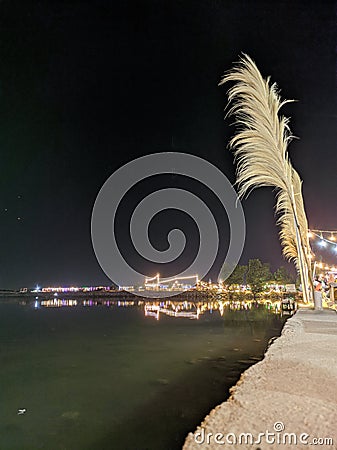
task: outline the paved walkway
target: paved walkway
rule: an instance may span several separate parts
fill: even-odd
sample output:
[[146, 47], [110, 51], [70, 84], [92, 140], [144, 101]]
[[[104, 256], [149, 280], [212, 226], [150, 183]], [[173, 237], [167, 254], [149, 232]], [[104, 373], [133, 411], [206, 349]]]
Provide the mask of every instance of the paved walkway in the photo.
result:
[[242, 376], [237, 385], [231, 389], [231, 398], [214, 409], [195, 432], [188, 435], [183, 450], [194, 450], [202, 448], [213, 449], [300, 449], [316, 448], [325, 449], [337, 449], [337, 313], [331, 310], [316, 311], [303, 309], [298, 311], [286, 324], [280, 337], [270, 347], [262, 361], [249, 368]]

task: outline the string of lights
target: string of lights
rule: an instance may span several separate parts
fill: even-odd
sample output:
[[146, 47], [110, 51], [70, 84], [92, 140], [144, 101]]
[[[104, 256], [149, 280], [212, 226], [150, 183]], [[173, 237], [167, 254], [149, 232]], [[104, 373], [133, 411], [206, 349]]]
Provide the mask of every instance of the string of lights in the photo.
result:
[[331, 266], [323, 262], [318, 262], [320, 263], [315, 262], [315, 264], [316, 268], [321, 269], [327, 272], [332, 272], [337, 273], [337, 267], [335, 266]]
[[326, 230], [310, 229], [308, 233], [308, 237], [311, 238], [317, 238], [319, 239], [318, 244], [322, 247], [326, 247], [328, 243], [332, 245], [335, 252], [337, 252], [337, 230]]

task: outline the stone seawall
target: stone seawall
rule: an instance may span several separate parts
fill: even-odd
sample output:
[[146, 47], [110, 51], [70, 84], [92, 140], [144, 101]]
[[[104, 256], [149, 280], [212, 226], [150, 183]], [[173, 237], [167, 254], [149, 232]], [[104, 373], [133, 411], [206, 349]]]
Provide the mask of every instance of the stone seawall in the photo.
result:
[[196, 450], [201, 448], [214, 449], [253, 449], [257, 450], [278, 449], [303, 449], [308, 448], [337, 449], [337, 313], [331, 310], [315, 311], [302, 309], [287, 321], [281, 335], [270, 347], [262, 360], [243, 373], [239, 381], [231, 390], [231, 395], [229, 399], [211, 411], [194, 433], [187, 436], [183, 450]]

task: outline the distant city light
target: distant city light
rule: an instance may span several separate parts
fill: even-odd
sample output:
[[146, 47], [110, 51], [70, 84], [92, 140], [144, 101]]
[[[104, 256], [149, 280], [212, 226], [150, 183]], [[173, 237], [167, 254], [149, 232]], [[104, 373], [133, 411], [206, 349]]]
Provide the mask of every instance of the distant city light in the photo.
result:
[[[160, 275], [158, 274], [155, 276], [150, 278], [146, 276], [144, 285], [146, 290], [159, 290], [176, 291], [187, 290], [192, 288], [199, 283], [199, 276], [195, 275], [180, 277], [176, 277], [165, 279], [160, 279]], [[193, 281], [194, 278], [194, 283], [185, 284], [180, 281], [184, 280], [189, 280]], [[170, 284], [167, 283], [172, 283]]]
[[[83, 292], [104, 291], [110, 291], [115, 289], [110, 286], [100, 286], [78, 287], [73, 286], [69, 287], [63, 287], [59, 286], [57, 287], [45, 287], [41, 289], [39, 286], [39, 290], [40, 288], [43, 293], [70, 293]], [[36, 290], [32, 291], [35, 292]]]

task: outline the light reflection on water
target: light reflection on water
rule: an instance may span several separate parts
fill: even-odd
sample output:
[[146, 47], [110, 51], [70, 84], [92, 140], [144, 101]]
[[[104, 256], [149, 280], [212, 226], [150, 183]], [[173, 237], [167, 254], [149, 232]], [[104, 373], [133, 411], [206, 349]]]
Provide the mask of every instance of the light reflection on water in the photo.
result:
[[[80, 300], [59, 298], [54, 297], [50, 299], [37, 300], [33, 303], [36, 310], [40, 307], [72, 307], [77, 306], [92, 307], [96, 306], [115, 307], [138, 307], [143, 309], [145, 317], [154, 317], [159, 320], [161, 313], [175, 318], [184, 317], [198, 320], [203, 313], [207, 312], [211, 313], [218, 312], [222, 317], [226, 311], [243, 311], [250, 312], [257, 309], [265, 309], [272, 313], [280, 314], [280, 301], [272, 302], [269, 301], [261, 303], [252, 300], [248, 301], [222, 301], [218, 300], [206, 301], [176, 301], [167, 299], [165, 300], [137, 300], [133, 301], [127, 300], [123, 301], [119, 300], [91, 299]], [[27, 305], [30, 301], [22, 301], [21, 305]]]
[[[0, 450], [70, 449], [74, 450], [133, 449], [180, 449], [186, 434], [194, 429], [211, 408], [225, 399], [229, 389], [237, 380], [244, 369], [261, 358], [270, 337], [279, 334], [282, 324], [277, 314], [271, 314], [266, 305], [220, 304], [216, 302], [164, 302], [92, 300], [66, 300], [53, 298], [47, 303], [19, 305], [11, 303], [0, 303], [0, 384]], [[26, 414], [17, 416], [18, 408], [27, 408]]]

